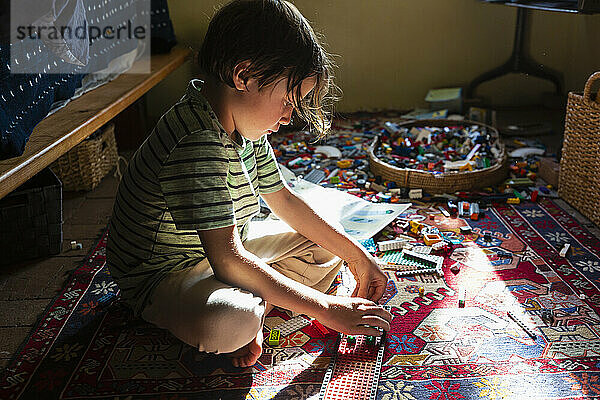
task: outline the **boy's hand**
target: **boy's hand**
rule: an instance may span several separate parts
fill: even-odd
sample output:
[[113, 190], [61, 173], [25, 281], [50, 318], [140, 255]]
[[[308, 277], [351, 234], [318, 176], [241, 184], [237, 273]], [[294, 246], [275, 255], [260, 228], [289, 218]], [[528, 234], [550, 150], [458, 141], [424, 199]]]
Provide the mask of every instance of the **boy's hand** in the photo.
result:
[[364, 335], [378, 336], [382, 333], [378, 328], [389, 331], [392, 318], [392, 314], [387, 310], [371, 301], [358, 297], [327, 296], [327, 306], [322, 316], [318, 316], [319, 321], [325, 325], [339, 332], [351, 335], [359, 334]]
[[385, 292], [387, 285], [388, 278], [381, 270], [377, 264], [374, 257], [367, 253], [355, 260], [347, 261], [348, 266], [355, 278], [357, 283], [352, 296], [356, 296], [376, 302], [378, 302]]

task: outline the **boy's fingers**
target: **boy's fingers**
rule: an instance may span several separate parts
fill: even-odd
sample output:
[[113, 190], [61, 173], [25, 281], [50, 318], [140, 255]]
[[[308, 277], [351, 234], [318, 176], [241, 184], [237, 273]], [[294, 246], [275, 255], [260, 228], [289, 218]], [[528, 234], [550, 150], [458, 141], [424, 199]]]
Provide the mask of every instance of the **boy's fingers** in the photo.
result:
[[359, 290], [360, 285], [357, 281], [357, 283], [351, 296], [352, 297], [356, 297]]
[[378, 317], [388, 322], [389, 324], [393, 318], [393, 316], [389, 311], [382, 307], [378, 305], [377, 305], [372, 308], [371, 307], [365, 315], [373, 315]]
[[384, 293], [385, 293], [387, 285], [385, 286], [380, 286], [376, 288], [375, 287], [375, 292], [372, 300], [376, 302], [380, 300]]
[[381, 336], [382, 332], [376, 328], [367, 326], [359, 326], [350, 333], [352, 334], [356, 334], [372, 336]]
[[364, 285], [360, 285], [358, 289], [358, 297], [369, 299], [368, 295], [368, 291], [369, 287]]
[[366, 297], [370, 300], [375, 301], [374, 297], [376, 292], [375, 293], [376, 288], [370, 285], [368, 293], [368, 297]]
[[363, 317], [361, 322], [365, 324], [366, 325], [373, 327], [378, 327], [384, 329], [385, 331], [389, 331], [390, 329], [390, 323], [384, 319], [379, 317], [380, 316], [368, 315], [370, 316], [365, 316]]

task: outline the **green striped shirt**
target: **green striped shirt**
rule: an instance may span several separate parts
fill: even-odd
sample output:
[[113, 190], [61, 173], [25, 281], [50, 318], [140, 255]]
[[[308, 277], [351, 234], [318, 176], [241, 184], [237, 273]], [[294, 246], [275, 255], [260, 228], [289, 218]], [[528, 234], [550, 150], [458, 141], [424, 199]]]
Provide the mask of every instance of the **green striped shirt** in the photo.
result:
[[137, 314], [141, 313], [151, 290], [167, 272], [193, 266], [207, 256], [196, 231], [236, 225], [242, 240], [247, 237], [247, 223], [259, 210], [258, 195], [278, 191], [283, 185], [273, 151], [265, 135], [253, 143], [235, 132], [237, 140], [233, 141], [224, 130], [209, 105], [200, 92], [202, 81], [192, 79], [183, 98], [163, 115], [150, 135], [134, 155], [119, 186], [109, 227], [109, 238], [107, 246], [107, 263], [122, 292], [122, 299], [131, 305]]

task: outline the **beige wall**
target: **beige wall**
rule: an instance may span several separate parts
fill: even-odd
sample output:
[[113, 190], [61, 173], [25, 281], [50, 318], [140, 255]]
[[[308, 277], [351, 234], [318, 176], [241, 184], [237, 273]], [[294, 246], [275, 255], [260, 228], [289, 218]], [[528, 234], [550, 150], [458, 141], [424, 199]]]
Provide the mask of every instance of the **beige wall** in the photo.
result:
[[[311, 22], [314, 28], [325, 36], [327, 50], [338, 55], [337, 82], [344, 94], [337, 108], [341, 111], [382, 108], [406, 109], [425, 105], [424, 98], [429, 88], [437, 87], [463, 86], [479, 74], [501, 64], [509, 57], [512, 47], [516, 14], [515, 8], [482, 3], [476, 0], [293, 0], [295, 4]], [[567, 90], [581, 91], [588, 76], [595, 70], [600, 70], [600, 15], [590, 16], [534, 11], [530, 18], [531, 37], [530, 53], [537, 62], [563, 72]], [[497, 104], [524, 104], [539, 103], [544, 93], [553, 91], [553, 84], [536, 78], [512, 74], [480, 85], [477, 94]], [[209, 20], [220, 0], [171, 0], [169, 5], [179, 43], [195, 48], [199, 48]], [[194, 75], [196, 69], [189, 63], [182, 68], [149, 93], [149, 113], [154, 118], [161, 114], [180, 96], [188, 79]]]

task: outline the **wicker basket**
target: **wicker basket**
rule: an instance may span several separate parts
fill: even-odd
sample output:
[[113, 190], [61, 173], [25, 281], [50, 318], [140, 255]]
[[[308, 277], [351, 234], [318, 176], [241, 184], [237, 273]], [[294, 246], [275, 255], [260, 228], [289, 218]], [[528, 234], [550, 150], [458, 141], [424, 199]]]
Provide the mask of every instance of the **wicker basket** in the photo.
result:
[[560, 169], [558, 191], [559, 195], [584, 215], [596, 224], [600, 226], [600, 90], [597, 95], [592, 93], [592, 86], [593, 82], [600, 79], [600, 72], [596, 72], [590, 77], [585, 85], [583, 94], [570, 92], [568, 96], [565, 124], [564, 139]]
[[63, 190], [68, 191], [86, 190], [85, 191], [93, 190], [108, 173], [116, 165], [118, 157], [116, 142], [114, 132], [114, 124], [109, 124], [79, 144], [52, 164], [51, 167], [61, 180], [63, 184]]
[[51, 170], [46, 168], [4, 198], [0, 200], [0, 262], [0, 266], [7, 265], [29, 259], [54, 254], [60, 253], [62, 242], [62, 193], [61, 182]]
[[399, 124], [400, 127], [441, 127], [461, 125], [476, 125], [485, 127], [497, 139], [500, 150], [500, 154], [495, 164], [489, 167], [472, 171], [450, 172], [437, 174], [427, 171], [396, 167], [382, 161], [374, 154], [379, 145], [379, 137], [375, 139], [368, 150], [368, 154], [370, 162], [370, 169], [373, 174], [381, 176], [385, 180], [394, 181], [399, 187], [414, 188], [421, 188], [426, 192], [431, 194], [452, 193], [456, 191], [464, 191], [496, 185], [507, 177], [508, 169], [508, 159], [504, 147], [499, 141], [499, 135], [496, 129], [488, 125], [472, 121], [436, 120], [417, 120]]

